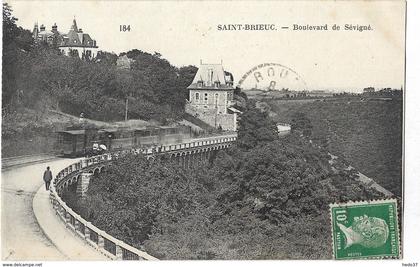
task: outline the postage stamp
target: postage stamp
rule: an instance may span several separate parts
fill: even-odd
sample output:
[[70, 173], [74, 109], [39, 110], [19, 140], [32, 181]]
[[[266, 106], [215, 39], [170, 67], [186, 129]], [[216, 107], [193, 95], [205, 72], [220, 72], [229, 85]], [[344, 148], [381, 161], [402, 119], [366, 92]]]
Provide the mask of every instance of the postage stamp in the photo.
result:
[[332, 227], [333, 247], [334, 259], [340, 259], [393, 258], [398, 259], [400, 256], [400, 238], [398, 224], [397, 202], [394, 198], [389, 200], [381, 200], [357, 202], [350, 202], [342, 204], [330, 204], [330, 210]]

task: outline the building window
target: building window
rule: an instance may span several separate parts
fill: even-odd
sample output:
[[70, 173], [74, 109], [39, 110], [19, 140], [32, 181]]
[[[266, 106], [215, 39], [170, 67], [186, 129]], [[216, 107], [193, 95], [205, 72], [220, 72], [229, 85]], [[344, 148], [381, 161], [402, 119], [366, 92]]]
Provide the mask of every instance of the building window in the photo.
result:
[[197, 87], [202, 87], [203, 85], [203, 81], [198, 81], [197, 85], [199, 86]]
[[208, 102], [208, 95], [206, 92], [204, 95], [204, 100], [207, 105]]
[[90, 50], [86, 50], [85, 55], [85, 59], [91, 59], [92, 55], [92, 52]]
[[200, 95], [198, 92], [196, 93], [195, 94], [195, 100], [198, 101], [199, 101]]
[[219, 94], [217, 93], [215, 93], [215, 104], [218, 105], [219, 98]]
[[70, 49], [69, 55], [73, 57], [79, 57], [79, 53], [77, 49]]
[[220, 81], [216, 81], [215, 83], [215, 87], [218, 88], [220, 87]]

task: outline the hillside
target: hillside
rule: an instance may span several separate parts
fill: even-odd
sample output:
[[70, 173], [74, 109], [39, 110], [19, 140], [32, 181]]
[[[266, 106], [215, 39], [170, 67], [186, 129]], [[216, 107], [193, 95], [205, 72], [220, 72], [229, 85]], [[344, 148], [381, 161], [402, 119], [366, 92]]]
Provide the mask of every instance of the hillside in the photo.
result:
[[[64, 130], [69, 127], [81, 127], [78, 117], [53, 110], [48, 110], [40, 111], [26, 108], [22, 108], [6, 116], [3, 115], [2, 124], [2, 158], [24, 155], [30, 155], [44, 153], [54, 152], [57, 139], [55, 132]], [[149, 125], [157, 125], [159, 122], [153, 121], [134, 120], [115, 122], [105, 122], [86, 118], [85, 123], [98, 128], [106, 128], [123, 127], [134, 128]]]
[[363, 100], [359, 98], [345, 99], [336, 99], [332, 101], [300, 100], [296, 101], [280, 100], [267, 101], [276, 121], [291, 123], [293, 115], [298, 112], [304, 113], [310, 120], [313, 126], [311, 138], [332, 153], [345, 160], [354, 167], [397, 195], [401, 196], [402, 176], [402, 136], [403, 102], [401, 97], [394, 97], [391, 101]]
[[182, 169], [175, 161], [171, 162], [164, 158], [149, 161], [142, 155], [128, 155], [113, 161], [106, 171], [90, 181], [86, 200], [76, 200], [74, 192], [64, 194], [64, 200], [76, 211], [101, 229], [136, 247], [143, 249], [157, 258], [167, 260], [184, 259], [330, 259], [332, 254], [329, 209], [329, 203], [379, 198], [384, 197], [380, 193], [367, 189], [359, 183], [353, 173], [339, 168], [334, 171], [331, 166], [327, 152], [319, 149], [306, 140], [295, 134], [279, 139], [273, 122], [268, 119], [268, 114], [248, 105], [240, 120], [237, 146], [212, 156], [209, 164], [199, 164], [196, 168]]
[[135, 49], [121, 54], [127, 56], [132, 60], [128, 69], [119, 68], [116, 63], [118, 55], [104, 51], [100, 51], [95, 59], [82, 59], [77, 56], [64, 56], [55, 45], [44, 42], [35, 42], [30, 31], [17, 26], [10, 5], [3, 3], [3, 40], [2, 83], [2, 102], [3, 114], [10, 114], [22, 107], [37, 110], [52, 109], [77, 116], [82, 112], [89, 118], [105, 121], [118, 121], [125, 118], [125, 105], [128, 100], [128, 118], [133, 119], [149, 120], [153, 119], [163, 123], [181, 119], [184, 112], [185, 100], [188, 94], [186, 87], [190, 84], [197, 70], [194, 66], [175, 67], [160, 54], [156, 52], [152, 54]]
[[125, 126], [118, 122], [125, 119], [126, 103], [128, 103], [128, 126], [142, 125], [147, 121], [152, 123], [168, 125], [183, 120], [185, 102], [187, 95], [187, 87], [191, 82], [197, 69], [193, 66], [175, 67], [159, 53], [152, 54], [135, 49], [121, 54], [129, 57], [131, 61], [130, 69], [120, 69], [116, 63], [118, 55], [101, 50], [95, 59], [82, 59], [77, 56], [64, 56], [55, 45], [42, 42], [35, 42], [30, 31], [16, 25], [17, 18], [13, 17], [11, 6], [3, 2], [2, 101], [2, 157], [50, 152], [54, 142], [53, 132], [76, 124], [81, 113], [91, 120], [87, 122], [100, 127], [114, 125]]

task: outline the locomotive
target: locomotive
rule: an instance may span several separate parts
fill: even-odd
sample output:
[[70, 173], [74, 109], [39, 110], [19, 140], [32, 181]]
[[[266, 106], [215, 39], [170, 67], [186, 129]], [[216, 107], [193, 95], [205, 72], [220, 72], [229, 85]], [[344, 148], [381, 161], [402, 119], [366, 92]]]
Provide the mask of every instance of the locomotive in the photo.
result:
[[185, 126], [161, 126], [159, 127], [151, 126], [133, 129], [124, 128], [94, 129], [85, 129], [58, 131], [57, 150], [58, 154], [67, 157], [89, 156], [101, 153], [105, 150], [119, 150], [137, 147], [146, 147], [181, 143], [191, 139], [192, 135], [191, 131], [191, 127]]

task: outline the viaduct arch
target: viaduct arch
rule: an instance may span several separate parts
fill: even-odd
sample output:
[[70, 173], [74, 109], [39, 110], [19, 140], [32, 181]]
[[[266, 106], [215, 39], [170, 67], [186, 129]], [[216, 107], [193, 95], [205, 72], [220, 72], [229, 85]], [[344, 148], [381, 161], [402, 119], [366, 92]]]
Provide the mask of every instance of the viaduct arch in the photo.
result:
[[50, 187], [50, 201], [59, 218], [65, 222], [66, 226], [70, 229], [87, 243], [109, 258], [117, 260], [158, 260], [144, 251], [141, 251], [108, 234], [84, 219], [70, 208], [66, 204], [61, 198], [63, 192], [73, 185], [77, 184], [76, 194], [80, 197], [83, 197], [87, 190], [90, 180], [93, 175], [98, 175], [105, 170], [112, 160], [122, 155], [130, 153], [138, 154], [143, 153], [148, 159], [159, 155], [168, 155], [170, 160], [176, 160], [184, 168], [189, 168], [200, 162], [208, 161], [211, 155], [219, 150], [228, 148], [236, 141], [237, 135], [235, 134], [224, 135], [195, 139], [191, 142], [144, 149], [139, 148], [121, 151], [97, 156], [90, 158], [84, 159], [69, 166], [62, 170], [54, 178]]

